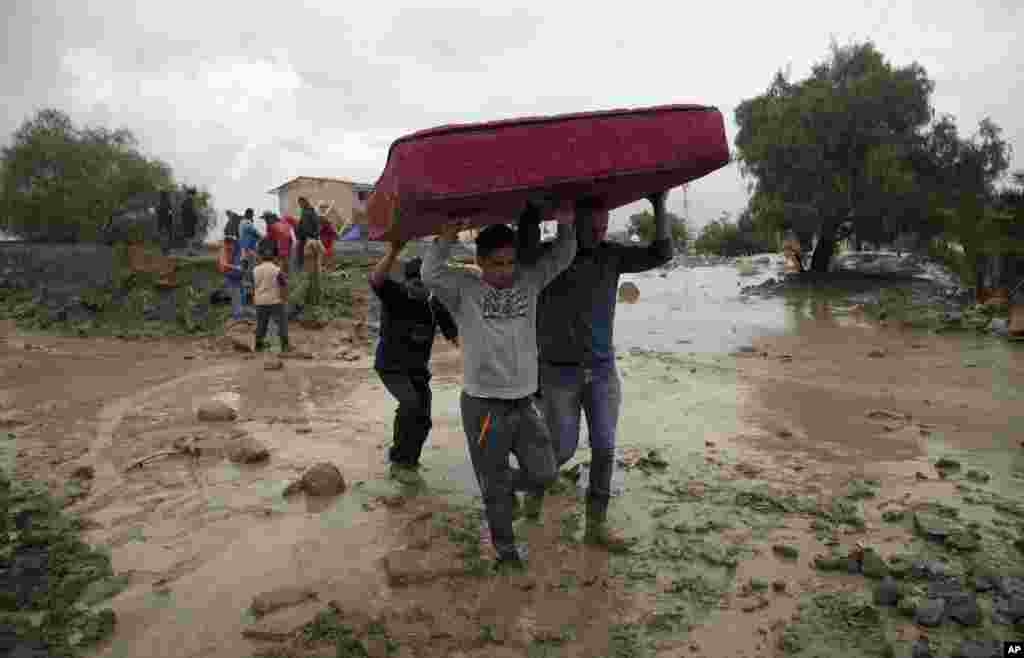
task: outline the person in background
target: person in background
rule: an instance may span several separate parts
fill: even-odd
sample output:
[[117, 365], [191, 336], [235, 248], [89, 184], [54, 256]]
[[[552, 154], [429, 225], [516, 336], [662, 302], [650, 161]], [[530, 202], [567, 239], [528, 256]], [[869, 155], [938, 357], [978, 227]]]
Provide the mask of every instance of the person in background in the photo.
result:
[[[673, 246], [665, 210], [666, 191], [649, 197], [655, 212], [656, 237], [649, 246], [628, 246], [606, 241], [609, 213], [597, 200], [590, 200], [577, 205], [577, 223], [580, 247], [570, 267], [560, 274], [541, 294], [537, 319], [541, 399], [550, 434], [554, 442], [559, 469], [573, 457], [578, 447], [581, 413], [586, 415], [591, 455], [589, 486], [587, 495], [585, 542], [613, 550], [627, 550], [631, 542], [607, 525], [607, 514], [611, 493], [617, 425], [621, 403], [621, 381], [616, 367], [613, 332], [619, 278], [621, 274], [647, 271], [671, 261]], [[536, 260], [554, 248], [551, 243], [539, 244], [539, 226], [518, 244], [528, 262]]]
[[304, 253], [307, 240], [319, 239], [320, 227], [320, 218], [316, 211], [305, 197], [299, 197], [298, 202], [301, 212], [298, 226], [296, 231], [297, 245], [296, 263], [298, 267], [298, 271], [303, 271], [305, 255]]
[[166, 255], [173, 241], [173, 209], [170, 194], [168, 190], [161, 190], [157, 210], [158, 230], [161, 237], [162, 252]]
[[399, 404], [395, 416], [392, 445], [389, 454], [391, 476], [403, 484], [416, 485], [423, 483], [417, 473], [423, 448], [432, 426], [429, 362], [437, 329], [454, 345], [458, 346], [458, 330], [449, 312], [425, 287], [421, 278], [421, 259], [415, 257], [404, 265], [405, 283], [393, 281], [389, 275], [403, 246], [404, 242], [391, 242], [388, 251], [369, 276], [370, 287], [381, 301], [380, 335], [375, 354], [375, 369], [382, 382]]
[[224, 286], [228, 291], [232, 301], [231, 320], [242, 320], [242, 281], [244, 277], [244, 272], [240, 262], [241, 254], [240, 244], [234, 237], [226, 235], [223, 241], [220, 268], [224, 274]]
[[260, 262], [254, 270], [255, 288], [255, 302], [257, 314], [255, 348], [258, 353], [266, 349], [265, 339], [270, 319], [275, 319], [281, 341], [281, 352], [290, 352], [287, 315], [285, 306], [288, 298], [288, 276], [281, 268], [277, 245], [270, 239], [260, 242], [259, 254]]
[[239, 233], [239, 241], [241, 252], [241, 264], [243, 272], [243, 305], [252, 305], [252, 297], [254, 290], [253, 270], [256, 263], [258, 244], [263, 238], [253, 221], [254, 213], [253, 209], [248, 208], [240, 224]]
[[195, 204], [195, 198], [196, 190], [193, 188], [186, 188], [186, 194], [181, 206], [180, 216], [182, 225], [182, 234], [186, 241], [190, 242], [195, 239], [198, 220], [198, 216]]
[[276, 256], [283, 259], [283, 265], [285, 272], [288, 272], [292, 245], [290, 225], [271, 212], [268, 211], [263, 213], [262, 217], [267, 225], [267, 238], [274, 242], [277, 249]]
[[324, 248], [324, 261], [325, 267], [333, 263], [333, 247], [338, 238], [338, 231], [334, 225], [326, 215], [322, 217], [319, 236]]
[[[461, 397], [461, 414], [471, 459], [483, 497], [498, 569], [522, 567], [521, 554], [515, 542], [513, 520], [518, 502], [515, 491], [535, 492], [534, 500], [542, 500], [540, 494], [557, 476], [553, 447], [547, 426], [537, 405], [538, 375], [536, 317], [538, 297], [543, 289], [572, 262], [577, 247], [572, 211], [564, 207], [555, 212], [560, 225], [554, 245], [531, 265], [517, 264], [515, 230], [500, 224], [485, 227], [476, 238], [478, 274], [452, 269], [446, 264], [462, 225], [457, 223], [447, 226], [428, 251], [422, 267], [423, 282], [455, 317], [463, 342], [463, 391]], [[510, 468], [510, 455], [515, 454], [520, 468]]]
[[293, 271], [297, 273], [301, 272], [300, 265], [298, 262], [297, 250], [297, 228], [299, 224], [299, 220], [293, 216], [289, 215], [284, 215], [283, 220], [288, 227], [290, 243], [290, 251], [286, 258], [286, 271]]

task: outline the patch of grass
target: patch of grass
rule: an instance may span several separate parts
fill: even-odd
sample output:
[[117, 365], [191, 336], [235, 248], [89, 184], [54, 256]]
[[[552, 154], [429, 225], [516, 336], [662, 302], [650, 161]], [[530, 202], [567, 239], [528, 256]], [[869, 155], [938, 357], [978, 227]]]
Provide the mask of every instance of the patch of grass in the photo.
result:
[[62, 511], [58, 500], [52, 497], [43, 485], [19, 480], [12, 482], [0, 472], [0, 534], [5, 540], [0, 546], [0, 561], [20, 567], [0, 575], [0, 613], [26, 637], [45, 643], [52, 655], [73, 657], [110, 634], [117, 622], [111, 610], [90, 611], [86, 606], [90, 601], [86, 593], [99, 582], [113, 578], [109, 556], [92, 548], [80, 540], [81, 524], [79, 519]]
[[841, 592], [837, 593], [820, 593], [801, 603], [798, 620], [785, 629], [780, 646], [787, 654], [798, 656], [837, 655], [856, 655], [850, 650], [860, 650], [861, 655], [892, 657], [893, 647], [887, 636], [886, 619], [880, 610], [864, 594]]

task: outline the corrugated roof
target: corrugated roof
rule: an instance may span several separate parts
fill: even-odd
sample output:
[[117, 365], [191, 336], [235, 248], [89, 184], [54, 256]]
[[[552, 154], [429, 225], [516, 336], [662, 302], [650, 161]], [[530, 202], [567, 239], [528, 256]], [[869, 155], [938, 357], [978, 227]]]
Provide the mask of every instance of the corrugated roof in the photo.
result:
[[[301, 180], [313, 180], [345, 183], [353, 186], [356, 190], [367, 191], [371, 191], [374, 186], [356, 182], [346, 179], [334, 177], [300, 176], [298, 176], [268, 191], [267, 194], [273, 194], [284, 188], [288, 187]], [[368, 190], [360, 190], [364, 187], [368, 187]]]

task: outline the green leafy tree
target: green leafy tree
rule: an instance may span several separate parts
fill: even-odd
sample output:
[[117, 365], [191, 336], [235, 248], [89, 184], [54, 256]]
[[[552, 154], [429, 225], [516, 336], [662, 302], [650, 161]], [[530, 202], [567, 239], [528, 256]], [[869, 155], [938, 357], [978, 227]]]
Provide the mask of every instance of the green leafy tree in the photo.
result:
[[[637, 234], [643, 241], [653, 241], [655, 237], [655, 218], [652, 212], [647, 209], [642, 212], [632, 215], [629, 220], [631, 230]], [[673, 213], [665, 211], [669, 226], [671, 235], [676, 246], [683, 246], [690, 240], [690, 231], [684, 219]]]
[[906, 182], [906, 170], [895, 165], [920, 142], [919, 132], [931, 119], [930, 97], [934, 86], [923, 68], [916, 63], [898, 68], [889, 64], [870, 42], [841, 47], [833, 43], [831, 57], [813, 67], [810, 77], [793, 84], [779, 71], [765, 94], [743, 101], [734, 112], [739, 129], [735, 142], [742, 173], [754, 180], [755, 195], [775, 211], [772, 217], [781, 222], [778, 229], [791, 228], [801, 235], [799, 228], [787, 224], [790, 215], [798, 215], [801, 222], [812, 220], [818, 241], [812, 260], [812, 270], [827, 271], [837, 241], [858, 232], [879, 232], [878, 217], [883, 192], [890, 187], [901, 188]]
[[95, 239], [114, 211], [134, 196], [172, 187], [172, 173], [169, 165], [140, 153], [136, 137], [128, 130], [112, 130], [102, 127], [76, 127], [68, 115], [56, 109], [43, 109], [22, 124], [0, 155], [3, 172], [0, 205], [2, 212], [0, 228], [17, 236], [40, 241], [74, 241]]

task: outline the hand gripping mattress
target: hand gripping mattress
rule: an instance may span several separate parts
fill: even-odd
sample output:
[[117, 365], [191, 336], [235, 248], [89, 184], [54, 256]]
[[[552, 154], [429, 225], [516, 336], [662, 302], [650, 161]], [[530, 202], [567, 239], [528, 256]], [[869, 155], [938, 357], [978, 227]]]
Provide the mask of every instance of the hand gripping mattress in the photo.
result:
[[418, 132], [398, 139], [391, 145], [386, 166], [368, 202], [369, 238], [376, 240], [409, 239], [435, 234], [447, 222], [457, 219], [468, 220], [471, 226], [515, 222], [526, 200], [546, 196], [568, 200], [597, 197], [612, 209], [699, 178], [728, 164], [729, 154], [722, 115], [716, 108], [696, 105], [671, 105], [631, 110], [617, 110], [444, 126]]

